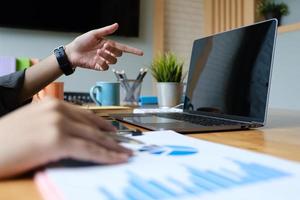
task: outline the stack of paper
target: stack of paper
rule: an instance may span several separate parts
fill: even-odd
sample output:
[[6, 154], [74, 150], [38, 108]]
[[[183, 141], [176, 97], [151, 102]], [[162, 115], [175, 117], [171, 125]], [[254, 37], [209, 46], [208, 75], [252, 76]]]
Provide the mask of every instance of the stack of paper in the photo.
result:
[[300, 164], [236, 148], [195, 139], [178, 134], [172, 131], [154, 132], [133, 138], [143, 141], [147, 145], [126, 145], [137, 152], [129, 163], [111, 166], [99, 166], [76, 168], [63, 168], [49, 169], [36, 175], [35, 179], [38, 186], [45, 199], [57, 199], [78, 200], [85, 199], [92, 200], [96, 199], [113, 200], [140, 200], [181, 199], [234, 200], [273, 199], [298, 199], [300, 195]]

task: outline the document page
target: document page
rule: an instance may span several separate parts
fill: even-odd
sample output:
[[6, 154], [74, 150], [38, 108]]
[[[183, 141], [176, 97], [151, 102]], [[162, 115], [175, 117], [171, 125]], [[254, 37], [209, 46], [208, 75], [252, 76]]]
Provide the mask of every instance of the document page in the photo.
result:
[[173, 199], [222, 200], [226, 199], [230, 200], [277, 199], [298, 199], [300, 195], [300, 163], [289, 161], [258, 153], [196, 139], [170, 131], [156, 131], [147, 133], [141, 136], [131, 136], [135, 139], [145, 142], [145, 145], [123, 144], [136, 151], [135, 155], [128, 163], [116, 165], [103, 165], [87, 167], [65, 168], [52, 168], [39, 173], [35, 176], [35, 180], [42, 194], [45, 199], [56, 199], [79, 200], [83, 199], [124, 200], [146, 200]]

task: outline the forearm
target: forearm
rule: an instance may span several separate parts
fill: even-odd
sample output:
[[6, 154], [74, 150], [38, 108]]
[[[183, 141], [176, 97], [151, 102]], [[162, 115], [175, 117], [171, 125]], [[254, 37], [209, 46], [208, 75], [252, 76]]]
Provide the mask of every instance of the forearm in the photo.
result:
[[35, 94], [57, 78], [62, 75], [62, 72], [59, 67], [56, 59], [54, 55], [51, 55], [35, 65], [31, 67], [26, 70], [25, 75], [23, 87], [20, 94], [20, 102], [22, 102], [30, 98]]
[[[108, 69], [110, 64], [115, 64], [117, 61], [117, 57], [122, 56], [123, 52], [130, 53], [138, 55], [143, 55], [143, 51], [135, 48], [112, 41], [104, 39], [104, 36], [109, 35], [116, 31], [118, 28], [118, 24], [114, 24], [103, 28], [93, 30], [86, 33], [78, 37], [69, 44], [65, 46], [65, 52], [68, 59], [72, 67], [79, 66], [85, 68], [103, 71]], [[55, 56], [53, 54], [41, 62], [30, 68], [26, 70], [24, 84], [22, 90], [20, 94], [20, 102], [26, 100], [32, 96], [51, 82], [58, 78], [62, 73]]]

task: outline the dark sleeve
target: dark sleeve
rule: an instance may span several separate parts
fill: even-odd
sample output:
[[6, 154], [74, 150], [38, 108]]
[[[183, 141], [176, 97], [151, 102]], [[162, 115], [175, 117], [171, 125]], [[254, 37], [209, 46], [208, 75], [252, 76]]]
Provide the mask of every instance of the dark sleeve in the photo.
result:
[[24, 84], [25, 70], [24, 71], [20, 71], [4, 76], [0, 77], [0, 116], [2, 116], [26, 104], [32, 101], [31, 100], [31, 99], [25, 102], [19, 102], [19, 97], [23, 84]]

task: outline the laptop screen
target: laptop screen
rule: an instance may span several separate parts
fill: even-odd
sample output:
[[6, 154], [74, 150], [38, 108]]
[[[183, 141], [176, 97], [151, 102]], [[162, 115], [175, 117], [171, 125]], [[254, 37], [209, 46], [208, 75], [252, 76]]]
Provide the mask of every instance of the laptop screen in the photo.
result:
[[200, 39], [194, 41], [190, 65], [184, 105], [184, 111], [200, 114], [207, 114], [215, 116], [224, 116], [247, 121], [264, 122], [266, 111], [270, 82], [270, 78], [277, 24], [277, 20], [270, 20], [259, 23], [214, 35]]

